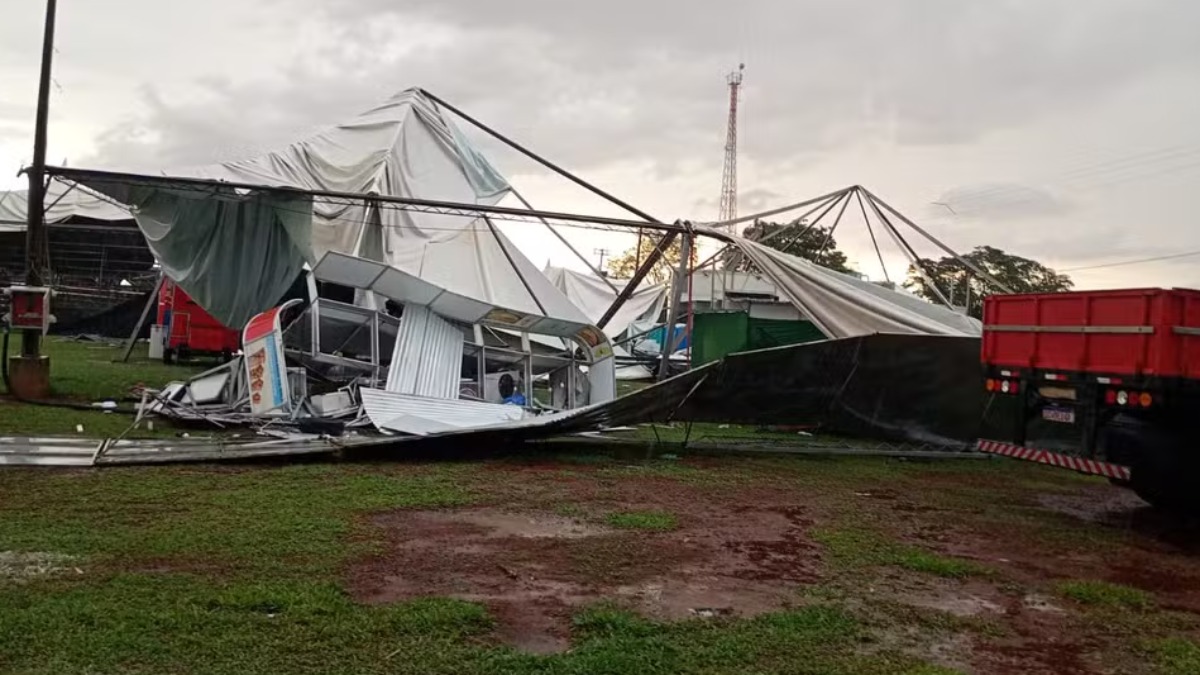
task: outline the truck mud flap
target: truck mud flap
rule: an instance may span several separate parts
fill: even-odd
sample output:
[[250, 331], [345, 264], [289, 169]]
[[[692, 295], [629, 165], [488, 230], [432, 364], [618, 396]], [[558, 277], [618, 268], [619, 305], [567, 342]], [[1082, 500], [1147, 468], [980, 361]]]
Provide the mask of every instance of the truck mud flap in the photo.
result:
[[1042, 450], [993, 441], [981, 439], [977, 443], [977, 449], [983, 452], [1070, 469], [1078, 472], [1101, 476], [1122, 481], [1130, 481], [1131, 471], [1129, 467], [1111, 463], [1083, 458]]

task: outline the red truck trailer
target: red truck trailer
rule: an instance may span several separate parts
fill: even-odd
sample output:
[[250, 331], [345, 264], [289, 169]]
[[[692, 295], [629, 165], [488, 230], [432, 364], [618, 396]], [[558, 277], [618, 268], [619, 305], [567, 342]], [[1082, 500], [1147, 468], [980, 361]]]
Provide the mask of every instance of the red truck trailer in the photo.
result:
[[1142, 498], [1157, 506], [1191, 510], [1200, 506], [1200, 449], [1195, 442], [1200, 418], [1200, 290], [1133, 289], [1065, 293], [991, 296], [985, 300], [982, 360], [989, 402], [978, 448], [983, 451], [1099, 475], [1135, 490]]
[[225, 326], [209, 314], [170, 279], [164, 279], [158, 298], [157, 324], [164, 326], [164, 343], [163, 361], [168, 364], [177, 359], [186, 361], [192, 354], [210, 354], [219, 355], [227, 361], [240, 347], [240, 332]]

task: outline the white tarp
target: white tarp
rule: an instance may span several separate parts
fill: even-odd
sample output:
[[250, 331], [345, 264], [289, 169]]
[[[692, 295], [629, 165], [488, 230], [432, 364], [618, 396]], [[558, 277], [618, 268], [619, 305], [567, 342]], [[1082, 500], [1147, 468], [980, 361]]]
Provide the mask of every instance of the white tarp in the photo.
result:
[[[360, 194], [371, 194], [464, 203], [495, 204], [510, 190], [507, 182], [467, 141], [448, 118], [420, 91], [412, 88], [349, 121], [257, 158], [168, 173], [172, 176], [210, 179], [243, 184]], [[493, 224], [483, 219], [400, 210], [389, 204], [317, 197], [313, 198], [311, 234], [308, 246], [296, 260], [315, 261], [331, 251], [379, 261], [450, 292], [530, 315], [577, 320], [579, 312]], [[221, 320], [233, 319], [212, 309], [231, 303], [217, 295], [236, 296], [262, 310], [279, 300], [241, 281], [238, 268], [225, 268], [220, 271], [229, 281], [224, 288], [193, 289], [182, 278], [179, 285]], [[154, 253], [194, 257], [197, 261], [207, 255], [203, 247]], [[113, 186], [88, 179], [87, 184], [111, 195]], [[193, 229], [206, 229], [202, 223], [191, 222]]]
[[[48, 186], [44, 201], [45, 205], [50, 207], [46, 214], [46, 223], [58, 223], [74, 217], [82, 217], [103, 221], [126, 221], [132, 219], [129, 211], [84, 190], [76, 189], [53, 180]], [[26, 190], [0, 191], [0, 231], [16, 232], [25, 230], [28, 216], [28, 195]]]
[[980, 321], [950, 309], [929, 303], [915, 296], [890, 290], [860, 279], [824, 268], [807, 261], [740, 237], [731, 237], [731, 243], [742, 251], [776, 286], [780, 296], [786, 298], [808, 317], [829, 338], [842, 338], [882, 333], [978, 336], [982, 331]]
[[[593, 275], [553, 266], [546, 266], [545, 276], [577, 307], [594, 323], [599, 321], [619, 294], [603, 280]], [[605, 334], [614, 339], [622, 335], [634, 321], [658, 321], [669, 291], [666, 285], [658, 284], [639, 287], [618, 310], [604, 328]], [[620, 289], [626, 284], [627, 280], [612, 280], [613, 285]]]

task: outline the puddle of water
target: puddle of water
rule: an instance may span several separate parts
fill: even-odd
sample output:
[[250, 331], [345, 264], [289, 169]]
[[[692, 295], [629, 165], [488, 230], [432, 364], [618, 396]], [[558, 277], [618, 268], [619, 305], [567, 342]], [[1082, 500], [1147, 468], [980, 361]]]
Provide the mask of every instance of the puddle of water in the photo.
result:
[[568, 518], [546, 514], [530, 514], [478, 511], [476, 512], [453, 512], [429, 514], [432, 519], [472, 525], [490, 530], [486, 536], [490, 538], [518, 537], [523, 538], [550, 538], [575, 539], [611, 533], [609, 528]]

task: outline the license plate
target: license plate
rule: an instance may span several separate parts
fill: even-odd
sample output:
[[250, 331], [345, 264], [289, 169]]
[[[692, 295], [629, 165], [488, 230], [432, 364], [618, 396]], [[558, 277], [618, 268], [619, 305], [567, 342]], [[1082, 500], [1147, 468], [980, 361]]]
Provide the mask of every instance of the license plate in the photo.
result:
[[1044, 420], [1055, 422], [1071, 424], [1075, 423], [1075, 410], [1067, 409], [1046, 408], [1042, 410], [1042, 416]]

